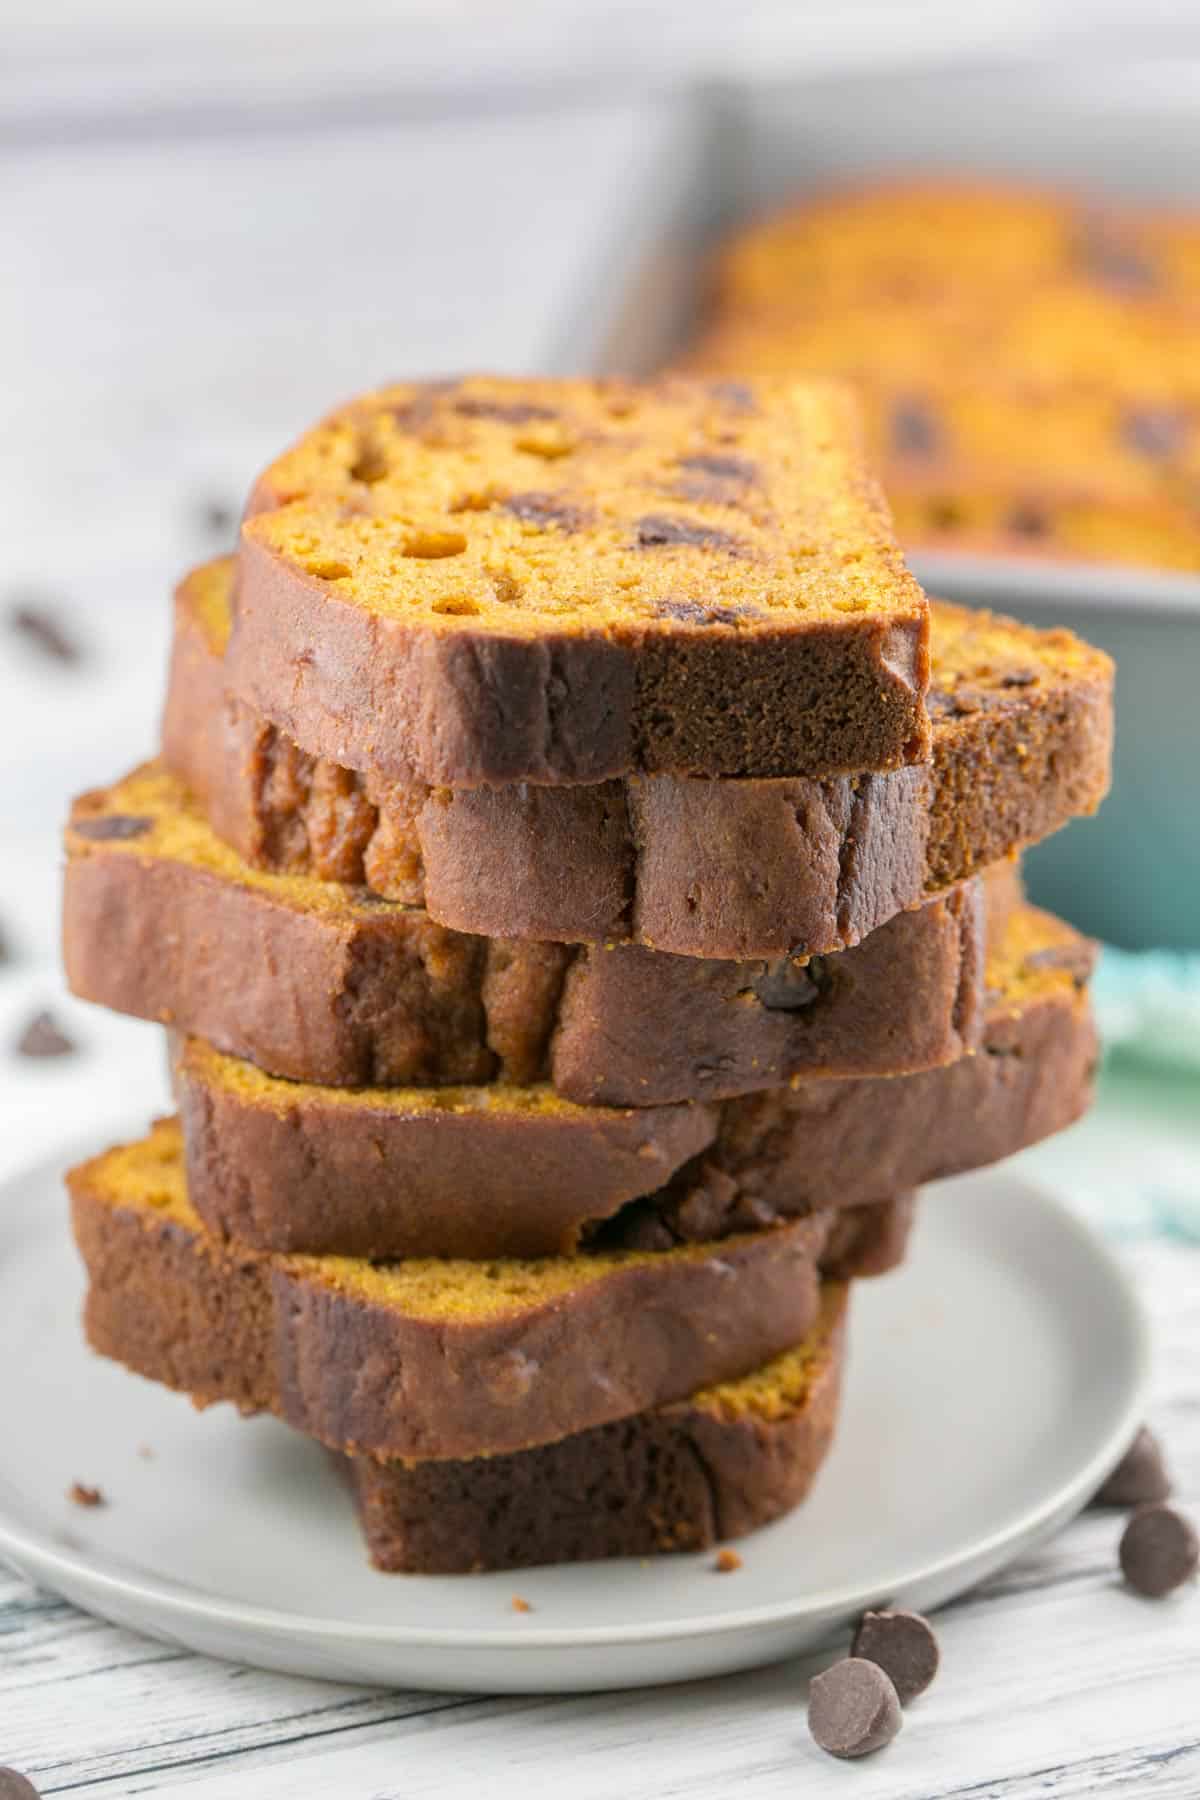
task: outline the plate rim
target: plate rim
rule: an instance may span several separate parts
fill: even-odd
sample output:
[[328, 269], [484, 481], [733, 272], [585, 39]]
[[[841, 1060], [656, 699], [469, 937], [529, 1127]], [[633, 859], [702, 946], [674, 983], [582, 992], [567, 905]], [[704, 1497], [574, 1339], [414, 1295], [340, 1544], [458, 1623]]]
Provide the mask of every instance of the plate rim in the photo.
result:
[[[153, 1610], [155, 1625], [137, 1627], [148, 1635], [169, 1634], [179, 1620], [259, 1636], [286, 1637], [310, 1645], [370, 1646], [381, 1650], [588, 1651], [726, 1637], [789, 1627], [812, 1615], [854, 1611], [862, 1602], [862, 1587], [845, 1585], [796, 1599], [766, 1602], [715, 1618], [686, 1618], [670, 1623], [514, 1628], [494, 1626], [448, 1627], [394, 1623], [337, 1622], [234, 1600], [197, 1597], [143, 1577], [120, 1574], [87, 1554], [60, 1549], [44, 1534], [12, 1523], [0, 1504], [0, 1559], [61, 1593], [60, 1580], [81, 1584], [101, 1604], [102, 1595]], [[1084, 1504], [1110, 1471], [1142, 1421], [1151, 1377], [1151, 1335], [1148, 1315], [1136, 1288], [1108, 1242], [1059, 1198], [1050, 1182], [1015, 1172], [1005, 1178], [1045, 1213], [1100, 1274], [1122, 1316], [1132, 1352], [1123, 1407], [1086, 1463], [1013, 1519], [963, 1546], [955, 1555], [928, 1560], [895, 1573], [889, 1583], [899, 1591], [936, 1580], [953, 1580], [958, 1570], [995, 1555], [1006, 1543], [1025, 1543]], [[74, 1156], [69, 1153], [42, 1160], [0, 1182], [0, 1218], [5, 1195], [35, 1182], [59, 1178]], [[1000, 1173], [995, 1166], [978, 1174]]]

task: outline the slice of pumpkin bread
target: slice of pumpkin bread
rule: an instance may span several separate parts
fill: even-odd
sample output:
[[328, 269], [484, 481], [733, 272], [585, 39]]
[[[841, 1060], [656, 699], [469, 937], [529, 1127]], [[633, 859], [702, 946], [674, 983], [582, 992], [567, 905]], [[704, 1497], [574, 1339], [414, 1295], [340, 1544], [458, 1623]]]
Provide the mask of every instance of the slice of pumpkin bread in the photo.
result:
[[573, 947], [469, 936], [435, 925], [426, 914], [353, 888], [248, 868], [215, 836], [177, 782], [153, 764], [76, 802], [66, 834], [64, 956], [72, 991], [103, 1005], [175, 1026], [287, 1078], [336, 1085], [442, 1085], [504, 1079], [519, 1085], [545, 1077], [567, 1098], [608, 1105], [652, 1105], [752, 1091], [803, 1076], [899, 1073], [949, 1062], [978, 1041], [982, 1015], [983, 902], [978, 879], [898, 915], [857, 946], [828, 959], [723, 961], [673, 956], [628, 944]]
[[862, 459], [856, 406], [848, 389], [824, 382], [698, 383], [672, 378], [652, 384], [481, 378], [395, 385], [363, 396], [317, 425], [267, 469], [254, 488], [240, 540], [232, 688], [312, 754], [455, 787], [528, 780], [544, 784], [594, 782], [638, 771], [717, 775], [827, 775], [920, 762], [927, 756], [928, 613], [924, 598], [899, 556], [886, 506]]
[[[269, 1255], [210, 1238], [188, 1201], [179, 1125], [161, 1120], [145, 1140], [109, 1151], [69, 1173], [74, 1231], [90, 1279], [84, 1322], [92, 1347], [204, 1404], [230, 1399], [246, 1411], [270, 1411], [332, 1448], [382, 1457], [455, 1459], [521, 1450], [685, 1397], [697, 1387], [740, 1377], [801, 1341], [818, 1318], [821, 1256], [838, 1222], [827, 1213], [774, 1229], [661, 1251], [598, 1249], [567, 1258], [369, 1262], [355, 1258]], [[833, 1245], [840, 1268], [850, 1255], [844, 1240]]]
[[832, 1442], [839, 1400], [848, 1294], [843, 1283], [826, 1282], [817, 1323], [803, 1342], [741, 1380], [699, 1390], [685, 1400], [515, 1455], [455, 1462], [396, 1463], [360, 1458], [346, 1459], [368, 1552], [375, 1567], [392, 1572], [452, 1573], [698, 1550], [741, 1536], [795, 1508], [806, 1497]]
[[173, 1044], [173, 1077], [183, 1130], [190, 1202], [212, 1233], [262, 1249], [361, 1256], [534, 1257], [574, 1252], [588, 1223], [609, 1218], [633, 1200], [656, 1192], [713, 1141], [718, 1109], [703, 1105], [627, 1108], [585, 1106], [564, 1099], [546, 1084], [433, 1087], [338, 1088], [281, 1080], [192, 1037]]
[[717, 781], [662, 774], [572, 787], [435, 788], [313, 758], [229, 692], [225, 657], [231, 625], [232, 558], [194, 569], [176, 591], [173, 653], [163, 725], [163, 759], [201, 804], [214, 831], [253, 866], [359, 884], [392, 899], [423, 906], [440, 923], [486, 935], [583, 942], [626, 938], [673, 953], [723, 958], [829, 953], [855, 943], [891, 916], [1094, 810], [1107, 789], [1112, 735], [1112, 662], [1065, 630], [1037, 630], [994, 614], [930, 602], [932, 763], [884, 774]]

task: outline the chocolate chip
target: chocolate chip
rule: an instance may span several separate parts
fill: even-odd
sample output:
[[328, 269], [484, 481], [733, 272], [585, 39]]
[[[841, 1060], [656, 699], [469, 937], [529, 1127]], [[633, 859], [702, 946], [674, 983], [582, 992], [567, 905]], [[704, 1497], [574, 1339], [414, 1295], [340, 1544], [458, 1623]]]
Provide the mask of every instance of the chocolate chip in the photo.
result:
[[729, 380], [720, 380], [706, 384], [707, 393], [712, 400], [725, 409], [741, 413], [756, 411], [756, 398], [753, 391], [746, 383]]
[[1136, 408], [1126, 413], [1122, 422], [1122, 436], [1126, 444], [1136, 452], [1156, 461], [1169, 459], [1182, 450], [1187, 437], [1188, 423], [1185, 415], [1167, 408]]
[[927, 1620], [914, 1612], [890, 1609], [865, 1612], [856, 1632], [851, 1649], [852, 1658], [863, 1658], [879, 1665], [891, 1679], [901, 1705], [907, 1705], [928, 1688], [938, 1671], [940, 1654], [937, 1638]]
[[964, 522], [963, 508], [957, 501], [947, 498], [936, 498], [930, 500], [927, 506], [926, 513], [929, 526], [933, 531], [950, 533], [960, 528]]
[[690, 600], [674, 600], [669, 598], [655, 601], [655, 610], [658, 615], [682, 622], [707, 625], [714, 624], [737, 624], [749, 617], [761, 616], [756, 608], [748, 605], [727, 605], [709, 606]]
[[1119, 1549], [1120, 1565], [1126, 1580], [1137, 1592], [1149, 1597], [1160, 1598], [1175, 1590], [1194, 1575], [1200, 1562], [1200, 1541], [1190, 1521], [1174, 1508], [1162, 1502], [1154, 1502], [1139, 1507], [1134, 1513], [1121, 1538]]
[[890, 423], [892, 449], [896, 455], [929, 458], [936, 455], [941, 446], [941, 432], [935, 416], [925, 404], [916, 400], [899, 400], [892, 408]]
[[153, 819], [148, 816], [114, 814], [73, 821], [70, 828], [73, 833], [86, 839], [99, 841], [132, 839], [146, 834], [153, 828]]
[[521, 521], [546, 529], [552, 527], [568, 533], [578, 532], [587, 524], [588, 516], [582, 507], [560, 494], [541, 492], [527, 492], [510, 495], [503, 503], [503, 509]]
[[750, 459], [729, 453], [698, 453], [678, 459], [681, 472], [670, 489], [674, 498], [698, 505], [718, 505], [735, 508], [743, 504], [747, 489], [759, 481], [758, 466]]
[[1099, 284], [1121, 294], [1150, 293], [1157, 287], [1156, 273], [1144, 254], [1116, 220], [1093, 213], [1082, 220], [1076, 239], [1076, 255], [1086, 274]]
[[1018, 688], [1025, 688], [1037, 684], [1039, 676], [1036, 671], [1028, 669], [1019, 669], [1006, 672], [999, 677], [999, 685], [1005, 689]]
[[876, 1662], [853, 1657], [841, 1660], [812, 1679], [809, 1689], [808, 1722], [813, 1738], [822, 1749], [839, 1758], [854, 1758], [874, 1753], [892, 1741], [902, 1727], [902, 1712], [893, 1682]]
[[433, 407], [432, 402], [421, 397], [405, 405], [390, 409], [388, 416], [397, 431], [419, 437], [429, 428], [433, 415]]
[[0, 1767], [0, 1800], [42, 1800], [37, 1789], [19, 1772], [9, 1767]]
[[1127, 1507], [1166, 1500], [1172, 1492], [1159, 1441], [1147, 1427], [1142, 1426], [1120, 1461], [1093, 1497], [1092, 1505]]
[[78, 642], [61, 622], [53, 602], [31, 595], [15, 602], [8, 612], [9, 627], [47, 659], [69, 666], [78, 664], [82, 659], [82, 651]]
[[671, 499], [697, 505], [718, 505], [735, 507], [740, 505], [744, 491], [742, 487], [713, 477], [697, 475], [678, 478], [670, 490]]
[[35, 1015], [26, 1025], [15, 1045], [16, 1054], [30, 1058], [55, 1058], [76, 1053], [77, 1046], [60, 1028], [51, 1012], [44, 1010]]
[[753, 993], [767, 1010], [797, 1011], [804, 1009], [819, 999], [826, 986], [824, 964], [822, 958], [812, 958], [807, 964], [784, 958], [771, 964], [753, 986]]
[[465, 396], [454, 402], [453, 410], [461, 416], [518, 425], [538, 421], [551, 421], [559, 416], [555, 410], [540, 404], [516, 400], [506, 402], [471, 396]]
[[1050, 522], [1046, 513], [1031, 503], [1022, 503], [1013, 508], [1008, 515], [1005, 524], [1008, 531], [1015, 535], [1030, 538], [1036, 538], [1046, 536], [1050, 529]]
[[75, 1481], [68, 1490], [68, 1499], [78, 1506], [89, 1509], [99, 1508], [105, 1504], [105, 1498], [101, 1488]]
[[431, 424], [440, 402], [447, 394], [457, 391], [461, 384], [457, 378], [438, 378], [413, 385], [412, 397], [406, 402], [391, 409], [389, 416], [397, 430], [419, 436], [423, 434]]
[[722, 482], [730, 482], [748, 485], [757, 481], [759, 472], [756, 464], [748, 459], [730, 454], [708, 453], [700, 453], [679, 458], [679, 467], [711, 476]]
[[237, 519], [236, 509], [227, 502], [216, 499], [209, 499], [201, 502], [197, 509], [197, 517], [203, 530], [215, 538], [228, 539], [233, 532]]
[[745, 546], [728, 534], [698, 521], [664, 515], [647, 515], [638, 521], [636, 543], [639, 550], [675, 546], [686, 546], [738, 556], [746, 554]]

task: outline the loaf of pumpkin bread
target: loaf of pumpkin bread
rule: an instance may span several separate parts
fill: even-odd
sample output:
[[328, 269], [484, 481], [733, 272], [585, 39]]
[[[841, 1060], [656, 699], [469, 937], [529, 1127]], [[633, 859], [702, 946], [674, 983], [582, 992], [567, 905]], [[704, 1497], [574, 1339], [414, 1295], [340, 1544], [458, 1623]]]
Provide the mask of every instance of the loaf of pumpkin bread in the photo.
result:
[[899, 767], [927, 756], [928, 617], [925, 599], [898, 554], [886, 508], [861, 456], [857, 411], [849, 391], [830, 383], [610, 383], [482, 378], [397, 385], [367, 394], [320, 423], [265, 471], [253, 489], [239, 547], [235, 629], [229, 652], [232, 688], [305, 749], [334, 761], [450, 785], [599, 782], [638, 770], [709, 775], [828, 774]]
[[979, 877], [896, 916], [856, 946], [830, 958], [731, 961], [674, 956], [632, 944], [568, 946], [476, 937], [435, 925], [424, 912], [330, 883], [250, 869], [218, 840], [175, 781], [154, 765], [77, 801], [66, 834], [64, 953], [69, 983], [81, 997], [180, 1028], [283, 1077], [335, 1085], [457, 1084], [502, 1077], [519, 1086], [546, 1076], [564, 1097], [604, 1105], [655, 1105], [749, 1092], [808, 1075], [900, 1074], [949, 1062], [977, 1042], [982, 1021], [983, 899]]

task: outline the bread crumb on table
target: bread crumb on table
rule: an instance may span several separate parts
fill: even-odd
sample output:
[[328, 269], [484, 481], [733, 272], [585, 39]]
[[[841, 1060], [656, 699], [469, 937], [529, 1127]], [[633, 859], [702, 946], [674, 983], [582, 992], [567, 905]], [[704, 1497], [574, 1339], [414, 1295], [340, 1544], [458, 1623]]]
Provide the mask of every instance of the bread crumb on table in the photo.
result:
[[101, 1489], [75, 1480], [68, 1490], [67, 1497], [76, 1505], [86, 1508], [96, 1508], [106, 1504], [106, 1499]]
[[530, 1603], [520, 1595], [513, 1594], [511, 1603], [512, 1611], [519, 1613], [530, 1613], [533, 1609]]
[[714, 1572], [725, 1573], [734, 1572], [742, 1568], [743, 1561], [740, 1555], [733, 1549], [726, 1547], [719, 1550], [713, 1566]]

